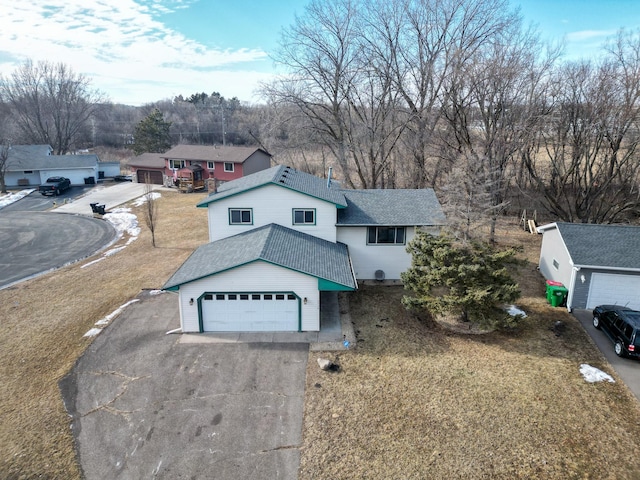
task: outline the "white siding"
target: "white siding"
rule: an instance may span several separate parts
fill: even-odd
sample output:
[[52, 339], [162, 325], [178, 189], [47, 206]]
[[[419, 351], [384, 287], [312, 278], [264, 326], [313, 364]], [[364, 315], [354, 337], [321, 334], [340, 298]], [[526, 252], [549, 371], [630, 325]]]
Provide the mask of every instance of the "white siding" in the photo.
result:
[[[407, 271], [411, 264], [411, 256], [406, 250], [406, 245], [367, 245], [367, 227], [348, 227], [342, 226], [337, 228], [337, 241], [347, 244], [357, 280], [364, 280], [375, 279], [375, 271], [380, 270], [385, 271], [385, 279], [392, 280], [399, 280], [401, 272]], [[415, 235], [415, 227], [406, 227], [406, 242], [408, 243]]]
[[[543, 236], [539, 264], [540, 271], [545, 278], [549, 280], [559, 281], [571, 290], [572, 263], [570, 257], [559, 232], [558, 228], [552, 228], [543, 232]], [[554, 267], [554, 259], [558, 265]]]
[[[179, 290], [181, 319], [181, 325], [183, 332], [199, 332], [198, 308], [197, 301], [204, 292], [240, 292], [244, 293], [257, 292], [288, 292], [292, 291], [302, 299], [301, 306], [301, 331], [319, 331], [320, 327], [318, 282], [316, 278], [259, 261], [180, 286]], [[194, 301], [193, 306], [189, 304], [191, 297]], [[303, 302], [307, 297], [307, 304]]]
[[98, 178], [97, 167], [92, 167], [69, 169], [44, 170], [40, 171], [41, 183], [46, 182], [46, 179], [51, 177], [58, 176], [69, 178], [72, 185], [84, 185], [84, 178], [93, 177], [97, 183]]
[[[210, 203], [208, 209], [209, 236], [211, 242], [266, 225], [274, 223], [312, 235], [332, 242], [336, 242], [336, 205], [275, 185], [267, 185], [234, 196]], [[229, 225], [229, 208], [253, 209], [253, 225]], [[293, 225], [293, 208], [316, 209], [316, 225]]]

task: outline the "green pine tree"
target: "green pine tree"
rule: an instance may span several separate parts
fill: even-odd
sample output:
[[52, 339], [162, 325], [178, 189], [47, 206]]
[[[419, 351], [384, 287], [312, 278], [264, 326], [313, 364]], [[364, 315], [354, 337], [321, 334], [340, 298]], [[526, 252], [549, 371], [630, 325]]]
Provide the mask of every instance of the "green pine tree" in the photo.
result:
[[137, 155], [147, 152], [152, 153], [163, 153], [171, 148], [170, 131], [171, 122], [165, 121], [162, 113], [157, 108], [145, 118], [138, 123], [135, 128], [134, 137], [133, 152]]
[[474, 243], [464, 246], [456, 246], [452, 239], [446, 236], [434, 236], [421, 232], [408, 244], [407, 251], [412, 254], [412, 266], [401, 275], [406, 289], [412, 291], [414, 295], [403, 297], [403, 304], [408, 308], [423, 308], [435, 315], [457, 315], [461, 320], [484, 326], [503, 327], [516, 325], [518, 318], [507, 314], [502, 307], [506, 304], [514, 302], [521, 295], [517, 284], [510, 276], [507, 266], [519, 264], [515, 249], [497, 250], [485, 243]]

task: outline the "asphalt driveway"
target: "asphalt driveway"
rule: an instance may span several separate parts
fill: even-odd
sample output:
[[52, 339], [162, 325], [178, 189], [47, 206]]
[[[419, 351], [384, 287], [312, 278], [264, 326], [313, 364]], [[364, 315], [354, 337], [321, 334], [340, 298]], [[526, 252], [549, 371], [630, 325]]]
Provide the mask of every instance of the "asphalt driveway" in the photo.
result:
[[0, 212], [0, 243], [2, 250], [0, 257], [0, 288], [4, 288], [14, 283], [88, 257], [100, 250], [116, 239], [117, 233], [114, 227], [105, 221], [89, 217], [42, 212], [6, 212], [3, 208]]
[[305, 379], [308, 344], [253, 343], [212, 344], [206, 343], [188, 344], [179, 342], [179, 336], [165, 333], [179, 326], [177, 299], [171, 293], [159, 295], [142, 294], [140, 301], [129, 306], [94, 341], [60, 385], [67, 409], [71, 415], [81, 467], [86, 479], [135, 479], [142, 478], [187, 479], [296, 479], [300, 459]]
[[640, 401], [640, 361], [633, 359], [619, 357], [615, 354], [612, 342], [605, 332], [595, 329], [592, 324], [592, 312], [589, 310], [574, 310], [573, 314], [580, 322], [583, 327], [591, 337], [605, 357], [619, 376]]

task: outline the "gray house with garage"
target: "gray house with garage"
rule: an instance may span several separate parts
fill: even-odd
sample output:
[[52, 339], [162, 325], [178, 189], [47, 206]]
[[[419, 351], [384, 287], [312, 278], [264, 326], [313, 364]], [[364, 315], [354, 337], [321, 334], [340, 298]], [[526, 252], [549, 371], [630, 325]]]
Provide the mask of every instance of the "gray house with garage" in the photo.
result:
[[8, 152], [5, 175], [5, 183], [8, 188], [18, 187], [23, 188], [36, 187], [45, 182], [47, 178], [57, 176], [69, 178], [72, 185], [80, 185], [90, 183], [95, 183], [99, 178], [112, 177], [120, 173], [120, 167], [119, 162], [101, 162], [96, 154], [52, 155], [53, 149], [48, 145], [14, 145], [8, 148]]
[[234, 331], [319, 331], [322, 292], [351, 291], [357, 289], [359, 281], [399, 281], [401, 273], [410, 266], [411, 258], [405, 247], [419, 230], [436, 233], [445, 223], [445, 217], [433, 189], [395, 190], [346, 190], [332, 182], [286, 166], [280, 165], [225, 183], [199, 203], [198, 207], [208, 209], [209, 243], [198, 248], [164, 285], [163, 289], [178, 293], [182, 332]]
[[580, 224], [556, 222], [538, 227], [537, 231], [543, 235], [539, 264], [540, 271], [547, 280], [560, 281], [568, 290], [567, 309], [591, 309], [600, 304], [617, 304], [640, 310], [640, 226]]

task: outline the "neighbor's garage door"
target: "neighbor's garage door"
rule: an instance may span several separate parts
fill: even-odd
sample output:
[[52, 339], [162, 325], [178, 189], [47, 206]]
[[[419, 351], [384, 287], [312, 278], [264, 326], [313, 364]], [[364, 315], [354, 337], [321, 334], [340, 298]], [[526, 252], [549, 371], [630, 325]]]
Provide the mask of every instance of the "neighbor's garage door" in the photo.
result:
[[137, 170], [137, 183], [147, 183], [147, 180], [151, 184], [163, 185], [163, 176], [162, 172], [158, 171], [150, 170]]
[[591, 309], [598, 305], [605, 304], [614, 304], [627, 306], [633, 309], [640, 309], [640, 276], [612, 274], [594, 273], [591, 278], [591, 282], [587, 304], [587, 308]]
[[299, 331], [299, 305], [298, 298], [294, 295], [286, 293], [255, 293], [251, 294], [213, 293], [204, 295], [202, 302], [203, 331], [216, 332], [227, 331], [231, 332], [242, 331]]

